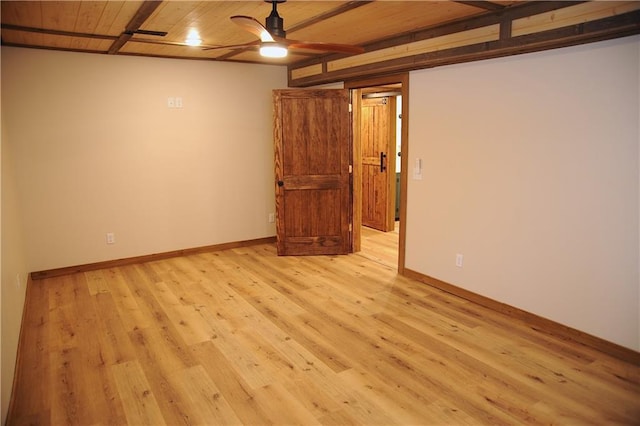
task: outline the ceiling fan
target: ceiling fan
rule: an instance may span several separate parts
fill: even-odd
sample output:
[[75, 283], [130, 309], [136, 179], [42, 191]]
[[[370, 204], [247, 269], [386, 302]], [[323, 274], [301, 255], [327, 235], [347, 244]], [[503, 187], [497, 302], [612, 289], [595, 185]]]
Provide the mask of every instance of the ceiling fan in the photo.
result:
[[363, 48], [359, 46], [342, 44], [291, 40], [286, 38], [286, 32], [284, 29], [284, 19], [278, 14], [277, 7], [277, 3], [283, 3], [287, 0], [263, 0], [272, 4], [272, 10], [269, 16], [266, 18], [264, 27], [258, 20], [252, 17], [240, 15], [232, 16], [231, 21], [247, 31], [258, 37], [260, 39], [253, 42], [235, 45], [211, 47], [204, 48], [204, 50], [227, 49], [237, 49], [259, 47], [261, 56], [277, 58], [286, 56], [289, 48], [294, 49], [305, 49], [354, 54], [365, 52]]

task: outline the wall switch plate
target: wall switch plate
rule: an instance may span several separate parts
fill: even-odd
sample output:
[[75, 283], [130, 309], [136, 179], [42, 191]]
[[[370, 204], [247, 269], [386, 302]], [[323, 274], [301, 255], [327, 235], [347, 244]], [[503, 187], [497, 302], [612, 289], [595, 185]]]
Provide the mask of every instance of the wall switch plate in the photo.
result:
[[456, 266], [461, 268], [463, 265], [463, 255], [461, 254], [456, 254], [456, 258], [455, 262]]
[[167, 107], [170, 108], [175, 108], [176, 104], [176, 99], [173, 97], [168, 97], [167, 100]]
[[175, 100], [175, 107], [178, 108], [182, 108], [183, 106], [183, 101], [182, 97], [176, 97]]
[[417, 158], [414, 165], [413, 172], [413, 179], [416, 180], [422, 180], [423, 176], [422, 175], [422, 171], [423, 167], [422, 164], [422, 160], [421, 158]]
[[275, 221], [275, 214], [273, 213], [269, 213], [268, 218], [269, 223], [274, 223]]
[[115, 234], [110, 232], [106, 234], [106, 243], [109, 244], [114, 244], [115, 242]]

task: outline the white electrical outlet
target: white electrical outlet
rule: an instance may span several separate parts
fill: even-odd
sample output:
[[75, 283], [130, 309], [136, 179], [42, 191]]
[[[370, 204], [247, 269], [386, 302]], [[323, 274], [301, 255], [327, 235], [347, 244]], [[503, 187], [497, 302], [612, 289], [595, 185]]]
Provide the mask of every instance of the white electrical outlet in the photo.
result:
[[176, 101], [174, 97], [168, 97], [167, 100], [167, 107], [170, 108], [175, 108], [176, 104]]
[[456, 258], [455, 263], [457, 267], [463, 267], [463, 255], [461, 254], [456, 254]]
[[269, 223], [274, 223], [275, 221], [275, 213], [269, 213], [268, 218]]
[[114, 233], [110, 232], [108, 233], [106, 233], [106, 243], [109, 244], [114, 244], [115, 242], [115, 237]]
[[175, 107], [178, 108], [182, 108], [183, 106], [183, 101], [182, 97], [176, 97], [175, 100]]

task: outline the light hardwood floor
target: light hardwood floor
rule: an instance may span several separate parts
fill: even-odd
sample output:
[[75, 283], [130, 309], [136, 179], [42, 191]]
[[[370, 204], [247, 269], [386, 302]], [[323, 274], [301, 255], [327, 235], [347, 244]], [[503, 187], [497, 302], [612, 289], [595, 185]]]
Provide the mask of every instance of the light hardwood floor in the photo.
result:
[[385, 424], [439, 425], [444, 424], [638, 424], [640, 420], [640, 366], [619, 361], [590, 348], [545, 335], [515, 320], [396, 274], [394, 236], [364, 229], [362, 253], [345, 256], [315, 257], [277, 257], [272, 243], [34, 281], [29, 289], [14, 404], [7, 424], [72, 425], [125, 424], [139, 425], [228, 424]]

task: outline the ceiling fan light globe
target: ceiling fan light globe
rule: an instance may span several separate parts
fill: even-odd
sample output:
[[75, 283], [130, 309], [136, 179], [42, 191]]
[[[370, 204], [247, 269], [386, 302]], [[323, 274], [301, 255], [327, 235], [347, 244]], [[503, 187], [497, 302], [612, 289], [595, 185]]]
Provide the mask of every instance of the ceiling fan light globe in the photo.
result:
[[288, 52], [286, 48], [278, 44], [264, 43], [260, 48], [260, 55], [264, 57], [275, 58], [281, 58], [286, 57]]

